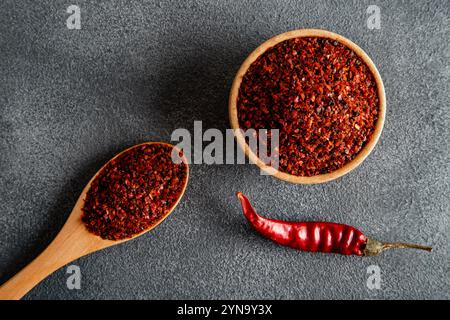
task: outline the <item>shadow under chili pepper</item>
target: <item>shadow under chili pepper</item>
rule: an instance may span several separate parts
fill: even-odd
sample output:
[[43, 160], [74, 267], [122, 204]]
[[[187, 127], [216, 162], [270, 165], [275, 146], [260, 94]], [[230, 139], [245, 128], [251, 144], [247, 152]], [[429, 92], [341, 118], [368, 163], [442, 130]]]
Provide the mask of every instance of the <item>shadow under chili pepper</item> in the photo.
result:
[[49, 245], [59, 232], [63, 226], [71, 212], [76, 202], [84, 187], [95, 173], [110, 159], [127, 146], [120, 146], [111, 151], [106, 152], [100, 155], [95, 156], [95, 160], [90, 161], [78, 170], [78, 174], [75, 174], [72, 178], [68, 178], [62, 187], [57, 198], [53, 202], [52, 208], [48, 214], [49, 219], [46, 227], [39, 231], [30, 243], [26, 244], [27, 247], [10, 256], [4, 267], [0, 276], [0, 285], [4, 283], [33, 260]]

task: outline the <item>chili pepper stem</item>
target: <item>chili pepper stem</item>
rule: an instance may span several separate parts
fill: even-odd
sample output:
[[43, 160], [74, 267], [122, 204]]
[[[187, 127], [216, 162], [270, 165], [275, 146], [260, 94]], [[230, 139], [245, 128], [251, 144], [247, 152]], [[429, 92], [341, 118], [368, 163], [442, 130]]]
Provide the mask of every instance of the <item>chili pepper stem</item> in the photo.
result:
[[429, 252], [433, 251], [431, 247], [414, 244], [405, 243], [397, 242], [389, 243], [391, 242], [382, 242], [368, 238], [365, 249], [363, 251], [363, 256], [373, 256], [377, 255], [383, 251], [390, 249], [413, 249], [424, 250]]

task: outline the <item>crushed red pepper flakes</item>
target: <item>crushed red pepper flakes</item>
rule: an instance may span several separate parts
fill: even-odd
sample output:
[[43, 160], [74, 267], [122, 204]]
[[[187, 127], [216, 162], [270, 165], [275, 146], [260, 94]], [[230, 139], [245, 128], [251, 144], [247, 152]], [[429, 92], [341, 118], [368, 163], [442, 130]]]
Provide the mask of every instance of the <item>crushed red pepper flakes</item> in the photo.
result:
[[338, 41], [320, 37], [302, 37], [283, 41], [270, 48], [253, 62], [242, 79], [239, 91], [237, 103], [239, 125], [243, 129], [279, 129], [279, 170], [297, 176], [312, 176], [332, 172], [351, 162], [372, 137], [378, 117], [379, 109], [379, 100], [375, 78], [366, 63], [352, 50]]
[[129, 238], [150, 228], [170, 211], [180, 197], [187, 179], [187, 167], [185, 163], [176, 164], [172, 161], [171, 154], [174, 147], [163, 144], [146, 144], [137, 146], [125, 152], [107, 164], [92, 182], [84, 203], [82, 220], [88, 230], [104, 239], [117, 240]]

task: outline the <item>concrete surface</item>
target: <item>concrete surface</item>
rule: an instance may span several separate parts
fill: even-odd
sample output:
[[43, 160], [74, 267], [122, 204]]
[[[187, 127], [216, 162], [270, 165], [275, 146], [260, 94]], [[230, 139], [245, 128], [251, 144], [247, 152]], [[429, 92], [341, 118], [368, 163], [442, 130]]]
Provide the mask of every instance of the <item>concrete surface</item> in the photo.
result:
[[[137, 240], [90, 255], [74, 262], [82, 270], [81, 290], [69, 290], [66, 286], [66, 267], [55, 272], [27, 295], [27, 299], [145, 299], [188, 298], [365, 299], [450, 298], [449, 267], [450, 202], [449, 197], [450, 160], [449, 155], [450, 6], [448, 1], [152, 1], [27, 1], [3, 0], [0, 4], [0, 204], [0, 281], [6, 281], [47, 246], [62, 226], [84, 185], [102, 164], [122, 149], [147, 140], [170, 140], [170, 133], [178, 127], [192, 129], [194, 120], [202, 120], [204, 128], [227, 129], [227, 98], [234, 74], [248, 53], [264, 40], [290, 29], [310, 27], [327, 29], [344, 35], [363, 47], [378, 67], [385, 83], [388, 103], [386, 124], [379, 143], [366, 161], [353, 172], [334, 182], [312, 186], [291, 185], [260, 174], [253, 165], [195, 165], [191, 167], [191, 179], [184, 200], [168, 219], [153, 232]], [[375, 258], [361, 258], [296, 252], [276, 245], [256, 235], [245, 223], [234, 191], [245, 191], [261, 213], [284, 219], [311, 219], [337, 221], [357, 226], [368, 235], [382, 240], [400, 240], [432, 245], [436, 250], [431, 254], [412, 251], [392, 251]], [[68, 30], [66, 9], [71, 3], [81, 6], [81, 30]], [[366, 9], [372, 3], [381, 8], [381, 30], [368, 30]], [[370, 290], [366, 284], [369, 265], [378, 265], [381, 271], [381, 290]]]

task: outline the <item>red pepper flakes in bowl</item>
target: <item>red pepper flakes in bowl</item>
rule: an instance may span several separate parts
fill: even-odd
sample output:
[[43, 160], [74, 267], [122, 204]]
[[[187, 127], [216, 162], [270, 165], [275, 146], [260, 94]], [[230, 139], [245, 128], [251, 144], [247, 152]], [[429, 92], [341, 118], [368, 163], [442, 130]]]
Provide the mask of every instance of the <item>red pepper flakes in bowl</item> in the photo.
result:
[[[278, 177], [291, 182], [302, 183], [313, 183], [331, 180], [351, 170], [350, 164], [371, 141], [371, 145], [355, 166], [361, 162], [371, 151], [381, 132], [384, 119], [385, 105], [384, 89], [377, 70], [368, 56], [358, 47], [350, 41], [336, 34], [322, 30], [306, 29], [289, 32], [273, 38], [256, 49], [243, 64], [235, 79], [230, 97], [230, 116], [233, 129], [279, 129], [279, 158]], [[256, 150], [246, 150], [247, 155], [257, 154]], [[256, 162], [261, 168], [266, 164]], [[322, 178], [306, 179], [320, 175]], [[238, 137], [241, 146], [245, 143]], [[335, 174], [340, 168], [342, 172]]]
[[148, 229], [163, 219], [177, 203], [183, 192], [187, 182], [188, 168], [186, 163], [175, 164], [171, 157], [173, 146], [161, 143], [139, 145], [127, 150], [109, 162], [105, 166], [94, 179], [91, 184], [84, 203], [82, 220], [88, 230], [104, 239], [115, 240], [130, 238]]
[[280, 145], [279, 150], [280, 170], [293, 175], [306, 176], [328, 173], [340, 168], [352, 160], [370, 138], [373, 133], [378, 116], [379, 102], [375, 80], [367, 65], [351, 50], [339, 42], [324, 38], [312, 37], [286, 40], [269, 49], [251, 65], [244, 77], [239, 91], [238, 104], [238, 113], [239, 123], [242, 129], [256, 129], [273, 128], [280, 129]]

